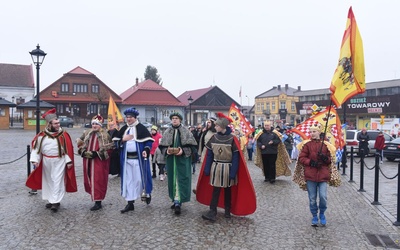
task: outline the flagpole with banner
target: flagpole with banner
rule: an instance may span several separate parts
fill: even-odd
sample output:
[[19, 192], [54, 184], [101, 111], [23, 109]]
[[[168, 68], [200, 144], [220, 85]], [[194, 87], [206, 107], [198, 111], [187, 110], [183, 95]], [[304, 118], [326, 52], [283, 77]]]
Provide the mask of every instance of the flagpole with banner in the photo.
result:
[[[345, 31], [342, 40], [338, 65], [335, 71], [331, 84], [330, 89], [332, 93], [331, 99], [337, 107], [343, 106], [343, 124], [346, 124], [346, 106], [344, 105], [346, 101], [357, 94], [364, 93], [366, 88], [364, 59], [363, 46], [362, 40], [352, 8], [350, 6], [348, 13]], [[343, 150], [342, 165], [345, 170], [347, 161], [346, 156], [346, 146]]]
[[110, 95], [109, 99], [108, 114], [107, 118], [108, 122], [107, 127], [109, 130], [109, 126], [110, 122], [113, 122], [122, 123], [124, 120], [121, 113], [111, 95]]

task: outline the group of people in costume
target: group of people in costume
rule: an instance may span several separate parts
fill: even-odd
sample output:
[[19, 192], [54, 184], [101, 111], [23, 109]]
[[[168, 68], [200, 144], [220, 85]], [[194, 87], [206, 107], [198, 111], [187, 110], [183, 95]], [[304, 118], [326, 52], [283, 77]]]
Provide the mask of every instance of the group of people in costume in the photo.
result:
[[[256, 195], [239, 139], [233, 132], [231, 126], [232, 119], [219, 112], [217, 118], [210, 118], [200, 138], [198, 143], [189, 129], [182, 124], [183, 116], [177, 112], [170, 115], [172, 125], [161, 135], [154, 125], [150, 131], [138, 121], [139, 112], [134, 108], [129, 108], [124, 111], [126, 124], [119, 129], [102, 129], [103, 119], [100, 115], [93, 117], [91, 129], [87, 130], [76, 140], [79, 154], [83, 159], [83, 175], [84, 187], [94, 203], [90, 210], [95, 211], [101, 209], [106, 194], [109, 174], [119, 174], [121, 181], [121, 194], [128, 204], [119, 212], [124, 213], [134, 210], [134, 201], [140, 199], [147, 204], [151, 204], [153, 185], [152, 179], [156, 177], [156, 163], [159, 167], [160, 180], [164, 180], [164, 169], [168, 174], [168, 194], [171, 201], [171, 207], [176, 215], [181, 214], [182, 204], [191, 200], [192, 186], [192, 154], [200, 155], [201, 168], [196, 187], [193, 191], [199, 203], [209, 206], [209, 210], [202, 215], [203, 219], [214, 222], [217, 218], [217, 207], [225, 209], [224, 217], [230, 218], [231, 214], [242, 216], [254, 213], [256, 209]], [[54, 109], [47, 112], [42, 116], [47, 122], [46, 128], [35, 137], [32, 143], [31, 161], [35, 168], [27, 180], [26, 185], [33, 189], [42, 189], [42, 198], [48, 201], [45, 207], [57, 212], [65, 192], [76, 192], [77, 188], [74, 165], [73, 145], [69, 134], [61, 127]], [[335, 148], [319, 137], [321, 130], [318, 126], [310, 129], [312, 139], [303, 141], [299, 146], [300, 153], [294, 172], [293, 181], [308, 192], [313, 225], [326, 224], [326, 183], [336, 186], [340, 184], [340, 178], [335, 167]], [[277, 176], [291, 176], [289, 165], [291, 161], [282, 139], [282, 135], [271, 127], [270, 122], [265, 122], [262, 130], [253, 137], [256, 148], [254, 163], [261, 168], [267, 182], [274, 184]], [[113, 157], [119, 166], [113, 165]], [[316, 202], [319, 194], [319, 206]]]

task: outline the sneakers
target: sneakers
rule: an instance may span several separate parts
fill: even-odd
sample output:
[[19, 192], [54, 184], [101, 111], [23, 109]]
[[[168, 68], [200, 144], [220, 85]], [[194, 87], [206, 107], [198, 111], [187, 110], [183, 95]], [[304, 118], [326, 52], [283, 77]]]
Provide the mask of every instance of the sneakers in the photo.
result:
[[37, 194], [37, 190], [33, 189], [28, 192], [28, 193], [32, 195], [36, 195]]
[[175, 215], [180, 215], [181, 213], [181, 205], [179, 204], [174, 204], [174, 211]]
[[323, 226], [327, 225], [326, 224], [326, 218], [324, 214], [320, 214], [319, 219], [320, 217], [320, 224]]
[[313, 215], [311, 226], [316, 227], [318, 226], [318, 218], [316, 214], [314, 217]]
[[380, 164], [383, 164], [383, 161], [380, 161]]
[[163, 174], [162, 173], [159, 177], [160, 182], [161, 181], [164, 181], [165, 178]]

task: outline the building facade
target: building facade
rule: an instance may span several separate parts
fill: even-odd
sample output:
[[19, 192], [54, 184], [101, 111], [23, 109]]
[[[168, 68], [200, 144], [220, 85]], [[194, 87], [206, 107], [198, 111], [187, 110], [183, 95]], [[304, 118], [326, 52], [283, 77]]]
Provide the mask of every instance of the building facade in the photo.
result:
[[284, 87], [280, 85], [275, 86], [271, 89], [255, 97], [254, 116], [254, 125], [257, 126], [263, 124], [263, 122], [267, 120], [273, 123], [273, 126], [281, 126], [286, 123], [293, 124], [297, 117], [297, 113], [296, 104], [299, 100], [299, 97], [294, 93], [301, 92], [300, 86], [296, 89], [290, 87], [286, 83]]

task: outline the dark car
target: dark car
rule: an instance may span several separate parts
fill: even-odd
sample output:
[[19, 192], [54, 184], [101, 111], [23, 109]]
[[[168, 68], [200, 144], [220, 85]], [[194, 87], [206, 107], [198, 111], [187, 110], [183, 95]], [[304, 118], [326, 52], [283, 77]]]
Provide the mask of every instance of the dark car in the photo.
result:
[[386, 142], [383, 151], [383, 156], [387, 158], [388, 161], [393, 161], [397, 158], [400, 158], [400, 138], [397, 138], [389, 142]]
[[72, 128], [74, 124], [74, 120], [72, 118], [68, 117], [64, 117], [60, 116], [59, 118], [60, 124], [61, 127], [65, 127]]

